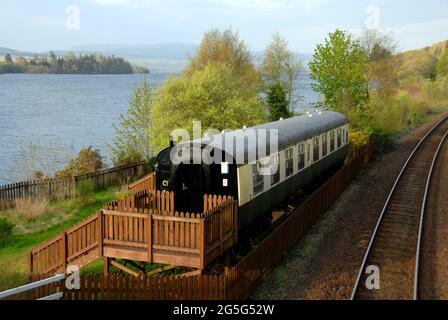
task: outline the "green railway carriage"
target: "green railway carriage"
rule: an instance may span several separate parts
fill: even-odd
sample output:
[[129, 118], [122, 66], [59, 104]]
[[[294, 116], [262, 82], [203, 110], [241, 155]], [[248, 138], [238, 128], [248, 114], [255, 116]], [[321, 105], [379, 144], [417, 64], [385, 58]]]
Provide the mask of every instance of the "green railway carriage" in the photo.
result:
[[157, 160], [157, 185], [158, 189], [174, 191], [176, 210], [187, 212], [202, 212], [203, 194], [231, 195], [238, 199], [240, 228], [244, 227], [286, 199], [292, 194], [344, 161], [348, 153], [349, 143], [349, 125], [346, 117], [336, 112], [315, 110], [304, 115], [248, 128], [223, 133], [169, 147], [159, 154]]

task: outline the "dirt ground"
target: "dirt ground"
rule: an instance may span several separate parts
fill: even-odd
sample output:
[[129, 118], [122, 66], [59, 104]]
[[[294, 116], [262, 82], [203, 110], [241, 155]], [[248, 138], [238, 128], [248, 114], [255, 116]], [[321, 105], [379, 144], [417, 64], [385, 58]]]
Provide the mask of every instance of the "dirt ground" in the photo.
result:
[[369, 165], [351, 184], [327, 213], [323, 215], [302, 240], [293, 248], [285, 259], [271, 272], [267, 274], [256, 290], [251, 294], [251, 299], [281, 300], [286, 299], [321, 300], [344, 300], [349, 299], [363, 258], [371, 236], [388, 195], [404, 163], [417, 143], [426, 133], [443, 115], [438, 115], [437, 119], [407, 134], [395, 143], [393, 150], [373, 160]]

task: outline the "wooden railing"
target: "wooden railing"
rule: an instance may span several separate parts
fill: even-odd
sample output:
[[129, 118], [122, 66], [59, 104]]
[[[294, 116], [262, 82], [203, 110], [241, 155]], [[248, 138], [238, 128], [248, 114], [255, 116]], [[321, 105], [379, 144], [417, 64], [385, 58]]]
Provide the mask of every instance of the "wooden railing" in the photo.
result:
[[[83, 266], [101, 257], [118, 258], [152, 263], [171, 264], [202, 269], [211, 261], [235, 244], [237, 240], [237, 207], [233, 197], [210, 197], [217, 200], [217, 206], [202, 214], [161, 211], [168, 206], [158, 205], [160, 209], [139, 209], [135, 207], [131, 207], [132, 203], [122, 203], [111, 210], [107, 208], [86, 219], [49, 241], [42, 244], [31, 251], [29, 257], [30, 272], [43, 274], [63, 271], [69, 263]], [[160, 200], [165, 199], [166, 204], [170, 204], [171, 195], [165, 192], [166, 197], [161, 196]], [[119, 207], [127, 211], [118, 211]]]
[[101, 211], [87, 218], [71, 228], [52, 239], [34, 248], [29, 254], [29, 265], [30, 273], [48, 274], [60, 271], [61, 272], [65, 271], [67, 264], [73, 263], [74, 264], [84, 265], [99, 258], [102, 255], [100, 246], [102, 237], [100, 224], [101, 216]]
[[206, 250], [205, 255], [208, 263], [220, 256], [231, 247], [238, 242], [238, 209], [237, 204], [232, 197], [210, 196], [205, 195], [204, 198], [205, 233], [205, 244]]
[[77, 187], [81, 182], [84, 188], [95, 191], [119, 183], [126, 183], [131, 179], [140, 177], [146, 173], [145, 168], [146, 162], [140, 162], [135, 164], [121, 166], [103, 170], [95, 173], [67, 178], [38, 180], [26, 181], [0, 186], [0, 209], [5, 208], [14, 207], [18, 199], [34, 199], [43, 198], [53, 200], [67, 198], [71, 198], [76, 197]]
[[153, 209], [157, 215], [158, 214], [163, 215], [167, 213], [175, 213], [175, 208], [174, 193], [172, 192], [151, 190], [143, 190], [129, 196], [125, 199], [121, 201], [115, 201], [106, 205], [105, 208], [111, 211], [121, 211], [132, 212], [136, 209], [141, 210]]
[[156, 190], [156, 177], [155, 173], [150, 173], [141, 179], [133, 183], [128, 186], [128, 190], [135, 194], [139, 192], [145, 191]]

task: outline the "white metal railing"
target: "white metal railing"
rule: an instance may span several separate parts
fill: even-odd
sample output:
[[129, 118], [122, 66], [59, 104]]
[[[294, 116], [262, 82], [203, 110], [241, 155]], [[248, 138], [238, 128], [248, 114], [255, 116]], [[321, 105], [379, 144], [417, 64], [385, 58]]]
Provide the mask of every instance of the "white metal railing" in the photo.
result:
[[[0, 292], [0, 300], [22, 293], [30, 291], [34, 289], [42, 287], [46, 285], [58, 282], [65, 279], [65, 274], [62, 274], [38, 281], [25, 285], [15, 288]], [[59, 292], [36, 300], [58, 300], [62, 298], [64, 293]]]

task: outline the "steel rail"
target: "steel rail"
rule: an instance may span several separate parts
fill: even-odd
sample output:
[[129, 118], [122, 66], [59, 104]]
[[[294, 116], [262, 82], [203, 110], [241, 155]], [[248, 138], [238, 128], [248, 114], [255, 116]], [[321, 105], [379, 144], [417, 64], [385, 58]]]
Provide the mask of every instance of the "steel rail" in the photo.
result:
[[423, 234], [424, 215], [425, 215], [427, 205], [427, 201], [431, 184], [431, 180], [433, 176], [433, 172], [441, 150], [448, 136], [448, 131], [447, 131], [439, 144], [436, 152], [434, 156], [428, 176], [424, 194], [423, 203], [420, 214], [420, 220], [418, 238], [417, 242], [416, 255], [415, 267], [414, 290], [414, 300], [418, 300], [419, 266], [420, 255], [421, 251], [421, 246]]
[[360, 286], [361, 279], [366, 266], [366, 263], [370, 254], [377, 235], [379, 229], [381, 225], [385, 214], [389, 206], [391, 199], [395, 192], [396, 188], [409, 164], [415, 155], [422, 145], [433, 132], [444, 122], [448, 120], [448, 116], [446, 116], [443, 118], [433, 126], [419, 142], [410, 155], [403, 166], [389, 194], [376, 225], [373, 234], [371, 238], [360, 268], [350, 299], [354, 300], [357, 292]]

